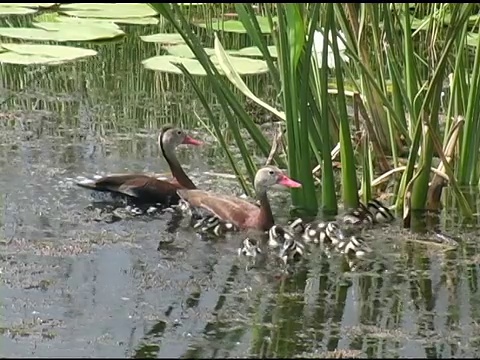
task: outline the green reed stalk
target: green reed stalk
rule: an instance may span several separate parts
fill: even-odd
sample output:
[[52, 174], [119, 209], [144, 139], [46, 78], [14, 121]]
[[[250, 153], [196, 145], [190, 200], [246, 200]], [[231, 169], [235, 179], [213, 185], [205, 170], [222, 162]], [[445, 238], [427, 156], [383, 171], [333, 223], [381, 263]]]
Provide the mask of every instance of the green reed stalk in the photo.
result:
[[307, 96], [301, 96], [303, 92], [301, 84], [307, 79], [302, 78], [302, 73], [308, 75], [308, 70], [302, 71], [305, 66], [310, 66], [311, 43], [309, 52], [305, 37], [304, 13], [302, 7], [298, 4], [277, 4], [278, 26], [278, 37], [277, 48], [281, 82], [283, 86], [283, 105], [285, 113], [288, 145], [288, 161], [290, 174], [302, 182], [303, 188], [292, 190], [292, 202], [294, 206], [300, 206], [310, 215], [316, 214], [318, 208], [313, 180], [311, 172], [308, 124], [311, 119], [308, 109]]
[[[442, 48], [442, 52], [423, 102], [420, 108], [429, 115], [428, 124], [429, 129], [437, 136], [438, 128], [438, 117], [440, 105], [440, 95], [442, 90], [444, 74], [451, 48], [455, 42], [456, 38], [461, 32], [464, 22], [468, 20], [469, 15], [471, 11], [471, 6], [464, 6], [463, 4], [453, 7], [451, 15], [452, 24], [449, 28], [446, 35], [446, 43]], [[420, 174], [414, 183], [412, 189], [411, 206], [413, 210], [425, 208], [430, 176], [430, 171], [433, 155], [433, 143], [430, 136], [424, 139], [424, 145], [421, 152], [418, 170]], [[422, 119], [419, 118], [416, 120], [421, 123]]]
[[356, 174], [356, 163], [353, 150], [347, 111], [341, 59], [338, 48], [337, 32], [335, 19], [334, 4], [332, 3], [327, 5], [327, 26], [328, 30], [324, 33], [324, 42], [328, 40], [329, 30], [332, 35], [332, 48], [334, 57], [336, 82], [338, 90], [338, 94], [336, 98], [340, 122], [340, 150], [342, 165], [341, 171], [342, 173], [342, 192], [344, 204], [346, 208], [353, 208], [358, 207], [359, 200], [358, 197], [358, 190]]
[[[341, 4], [335, 4], [335, 13], [339, 24], [346, 37], [346, 46], [348, 50], [348, 54], [351, 59], [359, 77], [366, 79], [362, 84], [368, 83], [375, 95], [379, 97], [382, 102], [382, 106], [385, 106], [394, 121], [395, 126], [400, 135], [404, 136], [408, 146], [410, 143], [410, 137], [406, 126], [394, 109], [387, 93], [385, 93], [379, 85], [376, 77], [370, 66], [367, 66], [362, 58], [358, 53], [361, 44], [357, 44], [357, 37], [356, 33], [353, 29], [359, 26], [356, 22], [357, 15], [356, 10], [351, 9], [352, 13], [348, 17]], [[355, 90], [363, 95], [364, 94], [363, 87], [354, 73], [347, 67], [346, 69]], [[373, 111], [371, 107], [367, 107], [371, 116]], [[376, 125], [375, 116], [371, 117]], [[368, 60], [368, 53], [364, 55]], [[373, 26], [380, 26], [380, 24], [376, 24]]]
[[362, 200], [365, 205], [372, 197], [372, 190], [371, 186], [373, 167], [371, 153], [369, 143], [369, 137], [367, 132], [363, 139], [362, 150], [363, 148], [363, 163], [362, 190]]
[[[252, 182], [256, 172], [256, 167], [242, 138], [241, 137], [239, 127], [234, 117], [234, 113], [249, 133], [264, 155], [267, 156], [270, 150], [270, 146], [262, 133], [237, 100], [237, 95], [234, 94], [224, 79], [205, 52], [198, 38], [193, 32], [189, 24], [177, 4], [165, 4], [151, 3], [150, 5], [173, 25], [177, 31], [183, 38], [205, 70], [207, 74], [207, 80], [215, 94], [224, 112], [231, 132], [239, 149], [247, 171]], [[213, 117], [211, 121], [216, 122], [215, 131], [218, 138], [224, 138], [224, 134], [220, 131], [219, 120]], [[278, 155], [274, 158], [280, 165], [282, 161]], [[247, 195], [252, 193], [246, 189]], [[245, 181], [241, 179], [242, 187]], [[220, 142], [225, 145], [225, 141]]]
[[[310, 131], [319, 137], [316, 149], [320, 150], [321, 154], [322, 173], [322, 212], [332, 214], [337, 214], [338, 208], [336, 193], [331, 189], [335, 189], [335, 181], [332, 163], [331, 154], [332, 146], [330, 132], [330, 106], [328, 90], [328, 38], [324, 36], [324, 41], [322, 45], [322, 60], [321, 70], [319, 70], [317, 59], [314, 55], [311, 59], [313, 70], [313, 75], [310, 80], [310, 86], [312, 93], [311, 103], [316, 105], [311, 107], [313, 111], [312, 118], [317, 120], [312, 122], [316, 131]], [[320, 107], [321, 111], [319, 111], [318, 106]]]
[[444, 142], [448, 141], [449, 132], [451, 125], [452, 117], [456, 117], [461, 114], [465, 114], [465, 109], [467, 108], [468, 96], [468, 88], [467, 84], [468, 68], [465, 57], [467, 51], [466, 46], [466, 39], [468, 28], [468, 23], [464, 23], [463, 32], [456, 42], [457, 53], [455, 59], [451, 82], [449, 78], [449, 85], [450, 97], [445, 121], [446, 121], [444, 136]]
[[[480, 128], [478, 119], [480, 114], [480, 106], [478, 101], [480, 94], [478, 88], [480, 85], [480, 36], [478, 36], [477, 47], [476, 47], [472, 78], [470, 80], [468, 96], [468, 102], [466, 108], [464, 132], [462, 138], [461, 149], [459, 159], [459, 170], [458, 174], [460, 183], [471, 185], [478, 182], [479, 146], [480, 138], [478, 134]], [[463, 78], [469, 78], [466, 73]]]
[[[208, 117], [213, 125], [216, 133], [223, 133], [217, 121], [215, 121], [215, 116], [212, 111], [210, 107], [209, 103], [203, 94], [204, 91], [198, 86], [196, 81], [194, 77], [190, 74], [183, 64], [177, 64], [176, 66], [180, 69], [187, 79], [192, 86], [202, 104], [203, 105]], [[241, 172], [237, 165], [237, 162], [234, 158], [227, 145], [223, 136], [219, 136], [218, 139], [221, 146], [224, 150], [235, 174], [238, 178], [243, 189], [248, 195], [249, 189]]]
[[[274, 61], [269, 52], [266, 38], [263, 36], [254, 11], [251, 4], [242, 3], [234, 5], [235, 7], [240, 19], [253, 43], [253, 44], [259, 48], [269, 68], [277, 92], [281, 92], [281, 87], [279, 71], [275, 65]], [[270, 22], [273, 24], [272, 16], [269, 13], [268, 17]]]

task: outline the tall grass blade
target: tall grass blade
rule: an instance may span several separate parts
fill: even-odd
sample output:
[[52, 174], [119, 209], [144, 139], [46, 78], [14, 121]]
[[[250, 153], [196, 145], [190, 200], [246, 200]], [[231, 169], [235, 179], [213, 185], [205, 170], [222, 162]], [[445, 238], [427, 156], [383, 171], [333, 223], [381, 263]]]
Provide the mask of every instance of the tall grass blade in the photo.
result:
[[[344, 204], [346, 208], [357, 208], [359, 203], [358, 194], [358, 189], [356, 173], [356, 162], [353, 151], [346, 105], [345, 92], [343, 78], [341, 58], [339, 53], [337, 40], [338, 36], [336, 26], [334, 8], [334, 3], [327, 4], [327, 31], [324, 35], [324, 42], [328, 41], [328, 36], [329, 32], [332, 34], [332, 48], [334, 57], [336, 82], [338, 90], [337, 100], [338, 110], [340, 117], [340, 149], [342, 165], [342, 192]], [[324, 52], [325, 50], [325, 42], [324, 44]]]

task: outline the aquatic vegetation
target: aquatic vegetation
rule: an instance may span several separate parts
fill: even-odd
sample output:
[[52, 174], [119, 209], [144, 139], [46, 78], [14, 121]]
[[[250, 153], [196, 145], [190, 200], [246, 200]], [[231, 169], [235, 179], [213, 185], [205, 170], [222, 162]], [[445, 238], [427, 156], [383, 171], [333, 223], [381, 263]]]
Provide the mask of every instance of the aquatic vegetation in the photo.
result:
[[[29, 41], [79, 42], [116, 39], [126, 34], [116, 23], [129, 24], [158, 24], [158, 19], [154, 10], [146, 4], [117, 4], [99, 3], [95, 4], [74, 3], [68, 4], [46, 3], [28, 3], [26, 4], [0, 4], [0, 13], [16, 15], [33, 14], [42, 9], [55, 10], [56, 12], [50, 12], [39, 14], [32, 23], [32, 27], [0, 27], [0, 36], [5, 38], [25, 40]], [[90, 56], [96, 55], [97, 51], [77, 47], [48, 44], [4, 44], [0, 49], [0, 62], [5, 63], [27, 65], [35, 64], [50, 65], [57, 65]]]
[[[95, 56], [98, 50], [77, 47], [70, 42], [117, 41], [126, 38], [125, 25], [159, 25], [161, 33], [141, 34], [141, 39], [155, 48], [156, 54], [142, 59], [143, 68], [174, 76], [183, 75], [202, 103], [208, 115], [206, 124], [219, 140], [245, 192], [251, 194], [253, 177], [259, 165], [246, 143], [245, 133], [265, 158], [284, 168], [305, 186], [291, 191], [293, 207], [299, 212], [312, 215], [318, 211], [336, 213], [339, 196], [345, 208], [357, 208], [360, 198], [366, 202], [378, 192], [391, 192], [397, 212], [403, 212], [406, 227], [410, 224], [411, 209], [438, 209], [443, 187], [450, 186], [464, 218], [472, 218], [472, 205], [459, 186], [477, 182], [479, 156], [477, 152], [480, 140], [476, 134], [479, 105], [475, 102], [480, 74], [478, 20], [475, 4], [405, 4], [401, 6], [393, 4], [222, 4], [190, 3], [178, 4], [32, 3], [0, 5], [1, 12], [15, 16], [32, 14], [33, 20], [29, 25], [0, 27], [0, 36], [4, 39], [0, 54], [1, 63], [55, 65]], [[256, 109], [271, 114], [279, 129], [273, 140], [269, 140], [245, 105], [247, 99]], [[239, 150], [240, 162], [226, 149], [232, 137]], [[220, 119], [211, 106], [210, 97], [218, 99], [223, 115]], [[252, 81], [269, 90], [271, 98], [252, 90]], [[339, 193], [332, 191], [338, 182], [335, 165], [339, 157], [341, 162]], [[432, 162], [439, 164], [432, 176]], [[68, 42], [68, 47], [56, 43]]]
[[[286, 151], [289, 173], [304, 184], [302, 190], [292, 190], [293, 205], [313, 215], [319, 200], [323, 211], [337, 212], [337, 197], [331, 190], [334, 186], [332, 155], [336, 156], [335, 148], [340, 150], [342, 182], [341, 191], [345, 208], [358, 207], [358, 168], [361, 163], [361, 193], [365, 202], [372, 197], [372, 184], [379, 184], [374, 176], [401, 173], [401, 178], [382, 185], [384, 191], [387, 185], [393, 187], [396, 209], [404, 213], [405, 226], [410, 226], [410, 209], [434, 208], [439, 201], [445, 182], [430, 186], [432, 160], [437, 157], [441, 160], [445, 175], [464, 216], [470, 219], [473, 211], [459, 188], [468, 178], [473, 179], [479, 158], [466, 156], [466, 152], [478, 148], [473, 131], [464, 132], [462, 137], [454, 137], [464, 152], [457, 167], [451, 170], [452, 150], [446, 153], [446, 147], [456, 123], [449, 120], [460, 115], [469, 118], [464, 122], [468, 128], [479, 106], [474, 101], [479, 61], [466, 61], [472, 44], [474, 6], [470, 4], [420, 6], [385, 4], [324, 4], [274, 4], [262, 8], [248, 4], [235, 4], [235, 16], [239, 19], [217, 18], [201, 24], [214, 38], [213, 50], [228, 79], [242, 94], [279, 118], [283, 124], [287, 141]], [[271, 80], [281, 104], [280, 108], [260, 99], [250, 91], [231, 60], [240, 55], [263, 59], [268, 67]], [[153, 7], [180, 33], [193, 52], [185, 52], [190, 60], [194, 54], [202, 67], [208, 66], [199, 57], [212, 56], [212, 47], [200, 47], [202, 40], [186, 27], [199, 24], [198, 20], [188, 21], [182, 9], [175, 5], [151, 3]], [[461, 79], [472, 70], [472, 86], [452, 87], [447, 98], [443, 88], [448, 68], [455, 74], [462, 73]], [[225, 49], [219, 36], [223, 33], [246, 34], [253, 45], [234, 50]], [[317, 200], [314, 172], [316, 162], [322, 170], [322, 198]], [[240, 114], [239, 100], [229, 104], [250, 130], [255, 126], [254, 121]], [[440, 133], [439, 116], [445, 99], [449, 102], [445, 124]], [[399, 170], [400, 162], [408, 156], [406, 170]], [[347, 91], [344, 85], [347, 78], [353, 85], [353, 91]], [[353, 122], [347, 107], [353, 104]], [[245, 155], [243, 160], [251, 166], [251, 159]], [[321, 31], [331, 34], [328, 38], [319, 35]], [[457, 59], [452, 67], [451, 58]], [[336, 82], [331, 85], [332, 74]]]

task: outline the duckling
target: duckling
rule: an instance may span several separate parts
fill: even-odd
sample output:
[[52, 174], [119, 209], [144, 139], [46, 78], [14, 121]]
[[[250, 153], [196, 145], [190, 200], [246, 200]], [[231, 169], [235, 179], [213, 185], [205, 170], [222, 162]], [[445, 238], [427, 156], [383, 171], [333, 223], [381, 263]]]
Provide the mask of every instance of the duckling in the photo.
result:
[[360, 258], [373, 251], [367, 244], [364, 239], [358, 236], [351, 236], [340, 243], [337, 247], [341, 253], [346, 255], [347, 257], [351, 258], [353, 257]]
[[322, 244], [336, 246], [339, 242], [345, 238], [345, 234], [337, 222], [333, 221], [316, 221], [306, 225], [305, 230], [302, 236], [306, 243]]
[[369, 211], [373, 216], [375, 222], [378, 223], [383, 223], [390, 222], [394, 220], [394, 216], [388, 208], [381, 202], [377, 199], [373, 199], [368, 202], [367, 207]]
[[294, 239], [295, 235], [291, 227], [285, 227], [278, 225], [273, 225], [268, 231], [268, 246], [273, 249], [283, 245], [287, 241]]
[[238, 255], [241, 256], [253, 257], [254, 258], [258, 255], [262, 253], [262, 251], [257, 241], [254, 239], [247, 237], [242, 241], [241, 246], [238, 250]]
[[382, 204], [378, 199], [373, 199], [368, 202], [366, 207], [362, 202], [359, 203], [359, 207], [356, 209], [350, 210], [342, 216], [342, 222], [349, 225], [371, 225], [377, 223], [383, 223], [390, 222], [394, 220], [394, 216], [387, 207]]
[[349, 210], [341, 217], [342, 223], [350, 225], [369, 225], [374, 223], [374, 216], [366, 206], [360, 201], [358, 208]]
[[300, 260], [304, 256], [305, 252], [305, 248], [304, 244], [300, 241], [292, 237], [288, 237], [285, 241], [279, 252], [279, 258], [286, 264], [291, 260], [295, 261]]
[[298, 218], [288, 222], [288, 227], [292, 230], [294, 234], [300, 235], [304, 233], [305, 232], [305, 228], [307, 224], [304, 222], [302, 218]]
[[193, 225], [193, 229], [200, 229], [200, 231], [205, 233], [207, 232], [211, 232], [217, 236], [220, 236], [228, 232], [237, 230], [233, 224], [229, 222], [223, 221], [219, 218], [215, 216], [205, 216], [207, 217], [202, 217], [196, 221]]

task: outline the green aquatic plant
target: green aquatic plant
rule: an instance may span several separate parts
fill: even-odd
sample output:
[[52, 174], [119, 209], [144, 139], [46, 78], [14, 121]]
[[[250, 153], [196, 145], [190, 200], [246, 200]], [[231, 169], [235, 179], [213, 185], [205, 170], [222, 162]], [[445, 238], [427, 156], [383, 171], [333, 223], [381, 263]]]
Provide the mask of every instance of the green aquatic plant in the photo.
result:
[[[187, 22], [178, 5], [151, 5], [172, 23], [183, 17], [175, 29], [181, 33], [186, 43], [163, 44], [168, 55], [157, 55], [170, 62], [169, 71], [180, 71], [207, 76], [212, 83], [214, 77], [224, 75], [242, 94], [278, 118], [285, 126], [287, 164], [291, 175], [305, 185], [292, 193], [293, 205], [313, 215], [318, 207], [313, 171], [317, 164], [322, 164], [322, 196], [320, 200], [322, 210], [336, 212], [336, 197], [332, 161], [333, 149], [339, 149], [342, 175], [341, 194], [345, 207], [358, 206], [358, 174], [361, 169], [362, 186], [361, 193], [365, 200], [375, 195], [371, 184], [380, 184], [375, 178], [387, 173], [396, 174], [403, 158], [408, 157], [407, 164], [399, 182], [394, 182], [397, 209], [426, 209], [432, 161], [435, 156], [445, 159], [443, 152], [446, 145], [436, 141], [445, 137], [450, 128], [450, 119], [440, 134], [438, 115], [441, 110], [446, 72], [453, 55], [456, 59], [452, 89], [468, 95], [469, 102], [455, 92], [450, 94], [448, 115], [457, 116], [461, 110], [471, 120], [479, 112], [474, 101], [477, 86], [466, 87], [463, 75], [467, 75], [465, 53], [472, 44], [472, 6], [467, 4], [449, 5], [438, 4], [422, 8], [389, 4], [344, 4], [326, 5], [304, 4], [275, 4], [262, 9], [262, 16], [249, 4], [234, 5], [238, 20], [217, 17], [210, 25], [200, 21]], [[263, 62], [260, 73], [268, 71], [280, 105], [272, 105], [256, 96], [246, 85], [238, 58], [252, 58]], [[458, 186], [468, 178], [474, 180], [478, 163], [477, 155], [470, 161], [465, 156], [479, 142], [472, 130], [458, 140], [464, 153], [460, 161], [461, 182], [455, 180], [456, 172], [445, 165], [450, 184], [465, 216], [471, 216], [471, 211]], [[246, 127], [266, 154], [265, 138], [257, 133], [254, 121], [245, 114], [230, 88], [226, 86], [222, 90], [233, 112], [224, 111], [235, 134], [240, 131], [228, 115], [235, 114], [241, 125]], [[236, 50], [225, 50], [220, 39], [220, 33], [246, 34], [253, 44]], [[193, 25], [215, 32], [214, 48], [203, 47], [198, 37], [191, 30]], [[243, 139], [236, 134], [235, 138], [248, 172], [253, 169], [251, 160], [244, 150]], [[472, 84], [477, 84], [479, 60], [474, 62]], [[354, 106], [355, 124], [348, 112], [349, 104]], [[199, 57], [192, 45], [201, 47], [203, 55]], [[467, 129], [473, 129], [473, 122], [466, 121]], [[438, 39], [442, 46], [431, 45]], [[208, 70], [209, 65], [216, 67], [214, 72]], [[183, 70], [172, 70], [181, 64]], [[458, 104], [454, 115], [452, 104]], [[167, 71], [156, 64], [158, 71]], [[256, 74], [253, 65], [249, 74]], [[411, 11], [422, 18], [415, 19]], [[223, 136], [218, 126], [217, 136]], [[345, 89], [346, 82], [353, 91]]]
[[57, 65], [83, 58], [96, 55], [97, 51], [91, 49], [53, 44], [51, 43], [81, 42], [118, 39], [126, 34], [117, 24], [158, 24], [157, 13], [146, 4], [117, 4], [99, 3], [95, 4], [72, 3], [68, 4], [46, 3], [31, 3], [19, 4], [0, 4], [0, 13], [4, 15], [22, 15], [33, 14], [47, 9], [51, 12], [43, 12], [36, 16], [31, 26], [19, 27], [0, 27], [0, 38], [27, 41], [30, 43], [13, 43], [4, 40], [0, 49], [0, 63], [27, 65], [41, 64], [46, 65]]

